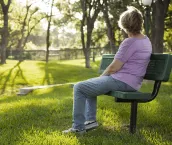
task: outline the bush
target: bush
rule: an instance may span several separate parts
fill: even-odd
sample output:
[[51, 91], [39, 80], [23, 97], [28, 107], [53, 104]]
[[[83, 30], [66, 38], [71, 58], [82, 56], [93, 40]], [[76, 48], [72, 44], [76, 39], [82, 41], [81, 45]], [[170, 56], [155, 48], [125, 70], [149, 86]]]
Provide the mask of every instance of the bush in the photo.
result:
[[31, 54], [28, 52], [24, 52], [23, 56], [25, 60], [26, 59], [27, 59], [31, 60], [32, 58]]

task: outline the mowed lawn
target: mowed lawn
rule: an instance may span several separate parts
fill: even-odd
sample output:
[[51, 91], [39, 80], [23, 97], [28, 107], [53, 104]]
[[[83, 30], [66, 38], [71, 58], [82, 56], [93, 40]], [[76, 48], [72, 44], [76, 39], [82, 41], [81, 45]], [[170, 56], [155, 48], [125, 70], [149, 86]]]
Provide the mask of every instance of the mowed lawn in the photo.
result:
[[[73, 94], [71, 86], [64, 83], [76, 82], [98, 76], [99, 61], [92, 63], [92, 68], [88, 69], [84, 68], [84, 60], [56, 61], [52, 61], [47, 64], [42, 61], [26, 61], [20, 62], [12, 60], [7, 60], [7, 64], [3, 65], [0, 65], [0, 145], [171, 145], [172, 143], [172, 74], [169, 82], [162, 84], [160, 91], [156, 99], [149, 103], [139, 104], [138, 110], [137, 131], [134, 135], [129, 134], [128, 130], [120, 126], [129, 123], [130, 107], [130, 103], [115, 103], [113, 97], [103, 95], [98, 97], [97, 116], [97, 120], [101, 125], [95, 130], [90, 131], [86, 134], [82, 136], [71, 134], [67, 135], [63, 135], [61, 131], [70, 127], [72, 122], [72, 112]], [[31, 86], [46, 85], [49, 84], [65, 84], [61, 86], [36, 90], [25, 96], [17, 96], [19, 88]], [[141, 90], [145, 92], [151, 92], [153, 85], [150, 81], [145, 84], [144, 82]]]

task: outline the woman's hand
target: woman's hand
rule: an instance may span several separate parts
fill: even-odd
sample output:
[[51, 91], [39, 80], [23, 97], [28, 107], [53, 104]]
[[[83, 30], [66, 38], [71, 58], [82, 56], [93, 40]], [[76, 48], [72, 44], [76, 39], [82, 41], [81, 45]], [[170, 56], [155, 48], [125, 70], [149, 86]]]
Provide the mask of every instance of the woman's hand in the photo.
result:
[[113, 74], [121, 69], [124, 64], [124, 63], [117, 59], [114, 59], [112, 62], [105, 70], [100, 76], [105, 76]]

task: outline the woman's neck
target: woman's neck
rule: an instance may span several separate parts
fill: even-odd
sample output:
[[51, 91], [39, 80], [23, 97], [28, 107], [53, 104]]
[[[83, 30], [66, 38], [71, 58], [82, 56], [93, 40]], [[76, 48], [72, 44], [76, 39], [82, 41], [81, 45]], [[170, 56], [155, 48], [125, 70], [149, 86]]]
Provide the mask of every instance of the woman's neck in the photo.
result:
[[144, 38], [144, 35], [140, 33], [136, 34], [128, 33], [128, 37], [133, 38], [141, 38], [139, 39]]

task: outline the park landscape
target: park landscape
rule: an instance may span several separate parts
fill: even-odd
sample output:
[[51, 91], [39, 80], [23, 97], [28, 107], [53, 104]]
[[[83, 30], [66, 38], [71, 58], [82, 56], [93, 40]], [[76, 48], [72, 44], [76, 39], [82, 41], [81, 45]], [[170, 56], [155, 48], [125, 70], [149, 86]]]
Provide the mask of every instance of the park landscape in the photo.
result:
[[[170, 81], [162, 84], [160, 91], [156, 99], [149, 103], [139, 104], [138, 111], [137, 131], [134, 135], [129, 133], [128, 129], [120, 127], [124, 124], [129, 123], [130, 105], [129, 103], [115, 103], [113, 97], [103, 95], [98, 97], [98, 108], [97, 106], [98, 114], [97, 113], [98, 121], [101, 125], [95, 130], [89, 131], [84, 136], [80, 136], [73, 134], [65, 135], [61, 133], [66, 127], [70, 127], [72, 119], [72, 106], [73, 102], [72, 89], [70, 85], [65, 85], [65, 82], [76, 82], [98, 76], [98, 70], [100, 61], [92, 62], [92, 68], [87, 70], [84, 66], [84, 59], [76, 60], [52, 61], [47, 64], [41, 61], [24, 61], [19, 64], [15, 61], [8, 60], [6, 65], [0, 66], [1, 82], [1, 93], [4, 92], [1, 96], [0, 101], [0, 121], [1, 135], [0, 140], [1, 144], [31, 144], [35, 145], [50, 144], [62, 144], [66, 145], [89, 144], [97, 145], [102, 144], [129, 144], [134, 145], [157, 144], [172, 144], [171, 135], [171, 130], [172, 126], [171, 122], [172, 98], [171, 90], [172, 86], [172, 74], [170, 78]], [[38, 89], [24, 96], [20, 96], [16, 95], [21, 87], [26, 86], [34, 86], [48, 84], [48, 83], [57, 84], [64, 84], [64, 85], [45, 89]], [[153, 86], [153, 82], [144, 82], [141, 91], [146, 92], [150, 92]]]
[[[133, 5], [143, 12], [151, 12], [146, 18], [152, 21], [145, 23], [143, 31], [151, 38], [154, 53], [166, 53], [171, 54], [172, 48], [171, 42], [172, 26], [171, 19], [172, 3], [167, 0], [158, 0], [150, 6], [145, 6], [138, 0], [117, 1], [113, 0], [99, 1], [94, 0], [88, 1], [83, 8], [84, 0], [77, 1], [68, 1], [44, 0], [40, 3], [36, 4], [34, 0], [23, 3], [22, 1], [0, 0], [1, 8], [1, 33], [0, 76], [0, 145], [98, 145], [172, 145], [172, 92], [172, 72], [168, 82], [163, 82], [157, 97], [152, 101], [148, 103], [140, 103], [138, 106], [137, 129], [135, 134], [131, 134], [128, 129], [122, 126], [129, 123], [130, 107], [130, 103], [116, 103], [113, 97], [104, 95], [98, 96], [97, 115], [97, 120], [100, 125], [97, 129], [89, 131], [85, 135], [71, 134], [64, 135], [62, 131], [67, 128], [71, 127], [72, 119], [73, 93], [73, 89], [70, 85], [80, 81], [99, 76], [98, 72], [101, 61], [102, 53], [116, 53], [120, 43], [124, 38], [116, 22], [120, 13], [125, 9], [127, 5]], [[77, 51], [80, 47], [83, 51], [79, 58], [74, 57], [70, 58], [61, 59], [55, 55], [50, 60], [50, 54], [51, 50], [56, 51], [56, 49], [66, 51], [73, 50]], [[38, 86], [44, 86], [46, 85], [57, 85], [57, 86], [41, 89], [37, 89], [25, 95], [17, 95], [20, 88]], [[153, 85], [153, 81], [144, 81], [141, 88], [140, 92], [152, 92]], [[37, 51], [43, 48], [45, 53], [38, 60]], [[93, 8], [95, 12], [91, 15], [84, 13], [85, 8], [89, 13]], [[96, 48], [102, 49], [101, 53], [95, 52]], [[157, 15], [161, 13], [166, 16], [159, 16], [157, 21]], [[47, 11], [42, 7], [42, 3], [45, 4]], [[60, 11], [62, 15], [56, 14], [56, 10]], [[98, 27], [91, 27], [95, 22]], [[85, 29], [86, 26], [94, 31]], [[9, 17], [5, 19], [7, 13]], [[86, 23], [89, 19], [91, 23]], [[28, 53], [31, 51], [36, 51], [33, 53]], [[102, 12], [103, 15], [97, 15]], [[83, 14], [78, 16], [78, 13]]]

